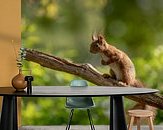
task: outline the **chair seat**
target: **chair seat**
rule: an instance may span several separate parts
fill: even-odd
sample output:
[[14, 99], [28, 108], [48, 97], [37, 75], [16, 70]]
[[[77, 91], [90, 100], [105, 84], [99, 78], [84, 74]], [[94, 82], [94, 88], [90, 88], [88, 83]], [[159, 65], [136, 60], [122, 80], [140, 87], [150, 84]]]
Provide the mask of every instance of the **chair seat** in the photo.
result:
[[93, 101], [91, 97], [67, 97], [67, 100], [65, 106], [67, 108], [74, 108], [83, 109], [87, 109], [95, 106]]
[[130, 116], [139, 117], [146, 117], [153, 116], [153, 112], [148, 110], [129, 110], [128, 112]]

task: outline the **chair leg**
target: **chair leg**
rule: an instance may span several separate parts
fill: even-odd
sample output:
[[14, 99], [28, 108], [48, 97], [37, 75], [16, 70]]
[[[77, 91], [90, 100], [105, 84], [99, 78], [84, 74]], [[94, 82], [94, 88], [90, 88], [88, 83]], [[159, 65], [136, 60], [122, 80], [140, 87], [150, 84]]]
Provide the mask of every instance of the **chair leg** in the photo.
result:
[[132, 130], [132, 128], [134, 121], [134, 117], [132, 115], [128, 126], [128, 130]]
[[73, 115], [74, 109], [71, 109], [69, 117], [69, 119], [68, 123], [66, 127], [66, 130], [69, 130], [70, 128], [71, 123]]
[[91, 114], [90, 109], [87, 109], [87, 111], [90, 123], [91, 129], [91, 130], [95, 130], [95, 129], [92, 118]]
[[140, 130], [140, 117], [136, 117], [137, 125], [137, 130]]
[[152, 117], [149, 117], [148, 119], [149, 123], [149, 126], [150, 130], [154, 130], [153, 121]]

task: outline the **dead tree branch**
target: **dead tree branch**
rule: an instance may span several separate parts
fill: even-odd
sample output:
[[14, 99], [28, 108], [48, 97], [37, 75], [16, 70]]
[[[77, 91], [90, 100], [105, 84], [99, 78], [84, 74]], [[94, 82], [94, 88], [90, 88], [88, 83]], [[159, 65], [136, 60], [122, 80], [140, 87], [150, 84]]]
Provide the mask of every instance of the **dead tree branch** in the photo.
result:
[[[40, 64], [41, 66], [49, 68], [54, 70], [66, 72], [71, 74], [76, 75], [93, 83], [100, 86], [117, 86], [126, 87], [126, 86], [121, 84], [117, 81], [113, 79], [109, 78], [109, 79], [104, 78], [101, 73], [94, 68], [91, 64], [79, 64], [73, 63], [67, 60], [51, 55], [41, 52], [34, 50], [29, 49], [25, 49], [26, 53], [26, 57], [25, 55], [26, 60], [34, 62]], [[140, 95], [128, 96], [126, 97], [140, 103], [145, 103], [152, 106], [156, 107], [160, 109], [163, 109], [163, 96], [162, 96], [158, 94], [149, 94], [145, 95]]]

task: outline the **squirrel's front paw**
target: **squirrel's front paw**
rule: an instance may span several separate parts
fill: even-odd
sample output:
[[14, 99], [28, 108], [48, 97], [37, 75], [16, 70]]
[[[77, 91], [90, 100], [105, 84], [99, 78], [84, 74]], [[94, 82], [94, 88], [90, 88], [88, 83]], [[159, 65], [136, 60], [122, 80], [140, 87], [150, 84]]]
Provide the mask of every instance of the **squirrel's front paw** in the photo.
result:
[[129, 86], [127, 84], [121, 81], [118, 82], [118, 83], [123, 86]]
[[103, 77], [106, 78], [110, 78], [112, 77], [108, 74], [103, 74]]

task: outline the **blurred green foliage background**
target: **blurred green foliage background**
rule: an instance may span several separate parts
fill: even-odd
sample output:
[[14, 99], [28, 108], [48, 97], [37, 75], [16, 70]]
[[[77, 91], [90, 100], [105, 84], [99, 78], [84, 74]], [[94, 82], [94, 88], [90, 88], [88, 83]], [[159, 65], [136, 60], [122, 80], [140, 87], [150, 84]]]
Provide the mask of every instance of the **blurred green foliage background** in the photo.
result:
[[[163, 92], [163, 13], [163, 1], [161, 0], [103, 0], [22, 0], [22, 46], [28, 48], [34, 49], [70, 60], [76, 63], [90, 63], [102, 72], [108, 72], [109, 68], [100, 65], [100, 57], [97, 55], [90, 54], [89, 50], [89, 46], [91, 42], [91, 35], [94, 33], [100, 33], [104, 35], [108, 42], [127, 53], [133, 61], [135, 65], [137, 74], [137, 78], [144, 82], [149, 88], [158, 88], [162, 94]], [[65, 98], [24, 98], [22, 106], [22, 123], [25, 125], [59, 125], [66, 124], [68, 120], [69, 110], [65, 108]], [[37, 64], [25, 61], [24, 62], [24, 68], [28, 69], [32, 69], [32, 73], [35, 79], [33, 85], [37, 86], [45, 85], [49, 86], [68, 85], [70, 81], [79, 77], [62, 72], [59, 72], [42, 67]], [[92, 111], [94, 122], [96, 124], [109, 124], [109, 98], [105, 97], [106, 98], [95, 98], [96, 107]], [[85, 111], [76, 111], [73, 120], [72, 124], [88, 124], [87, 116]], [[158, 110], [157, 118], [155, 120], [155, 124], [163, 123], [163, 111]], [[136, 103], [125, 98], [125, 108], [126, 110], [132, 107]], [[94, 84], [90, 83], [88, 84], [92, 85]]]

